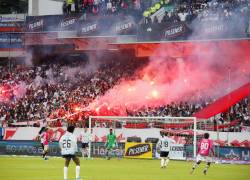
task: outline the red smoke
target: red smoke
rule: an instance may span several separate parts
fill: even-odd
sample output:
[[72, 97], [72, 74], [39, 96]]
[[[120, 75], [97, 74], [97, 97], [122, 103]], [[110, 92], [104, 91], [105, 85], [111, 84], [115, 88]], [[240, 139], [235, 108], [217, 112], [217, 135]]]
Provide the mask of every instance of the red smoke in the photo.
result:
[[141, 78], [133, 81], [124, 81], [110, 90], [103, 96], [96, 100], [90, 105], [89, 109], [99, 109], [104, 105], [110, 108], [123, 107], [123, 113], [125, 113], [125, 108], [137, 109], [146, 105], [149, 106], [157, 106], [171, 103], [173, 101], [197, 101], [200, 99], [217, 98], [250, 81], [250, 43], [247, 41], [214, 41], [212, 42], [197, 42], [191, 43], [187, 46], [183, 43], [172, 43], [174, 44], [173, 48], [165, 49], [164, 45], [155, 51], [154, 55], [150, 59], [148, 66], [135, 74], [139, 74]]

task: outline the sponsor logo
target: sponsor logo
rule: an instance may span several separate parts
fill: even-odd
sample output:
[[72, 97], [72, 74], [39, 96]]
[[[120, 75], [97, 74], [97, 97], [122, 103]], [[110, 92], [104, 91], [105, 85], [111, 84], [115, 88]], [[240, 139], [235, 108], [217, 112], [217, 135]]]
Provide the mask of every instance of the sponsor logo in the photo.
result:
[[229, 150], [231, 151], [227, 154], [225, 154], [225, 156], [227, 159], [231, 159], [235, 160], [238, 159], [236, 160], [240, 159], [240, 156], [237, 154], [232, 150]]
[[1, 15], [0, 18], [0, 22], [11, 22], [24, 21], [24, 14], [22, 15], [23, 14], [18, 15], [14, 14], [8, 14], [6, 15]]
[[126, 152], [126, 156], [139, 156], [146, 153], [151, 152], [151, 148], [150, 144], [139, 144], [128, 148]]
[[44, 20], [42, 19], [39, 20], [32, 23], [28, 24], [28, 28], [29, 30], [33, 30], [41, 28], [44, 24]]
[[133, 24], [133, 23], [130, 22], [127, 22], [123, 23], [121, 25], [121, 23], [117, 25], [116, 26], [116, 32], [118, 32], [132, 28]]
[[171, 27], [166, 29], [164, 34], [166, 38], [173, 37], [177, 36], [185, 32], [185, 28], [183, 24], [178, 24], [180, 25], [175, 25]]
[[92, 24], [82, 27], [81, 32], [84, 33], [88, 33], [96, 30], [97, 28], [97, 24], [95, 23], [96, 24]]
[[67, 27], [74, 24], [75, 23], [77, 19], [75, 18], [66, 18], [68, 19], [64, 19], [60, 24], [60, 27], [63, 28]]
[[242, 151], [242, 159], [245, 160], [250, 160], [250, 151]]
[[184, 151], [184, 147], [182, 146], [172, 146], [171, 149], [171, 151]]
[[223, 24], [219, 25], [216, 25], [208, 27], [210, 28], [205, 29], [205, 33], [209, 33], [220, 32], [224, 31], [224, 29], [225, 29]]
[[2, 38], [0, 36], [0, 43], [22, 43], [22, 39], [20, 38], [8, 38], [10, 37]]

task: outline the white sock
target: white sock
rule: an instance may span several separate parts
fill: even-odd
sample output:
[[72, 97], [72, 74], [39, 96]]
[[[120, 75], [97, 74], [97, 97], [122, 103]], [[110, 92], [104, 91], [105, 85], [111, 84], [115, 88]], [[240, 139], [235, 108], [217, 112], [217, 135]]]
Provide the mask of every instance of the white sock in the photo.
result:
[[164, 166], [167, 166], [169, 162], [169, 159], [166, 159], [164, 163]]
[[64, 179], [66, 180], [67, 179], [68, 171], [68, 167], [64, 167]]
[[79, 179], [80, 177], [80, 166], [76, 166], [76, 179]]
[[84, 159], [85, 154], [84, 150], [82, 150], [82, 156]]
[[161, 158], [161, 167], [165, 166], [164, 165], [164, 158]]

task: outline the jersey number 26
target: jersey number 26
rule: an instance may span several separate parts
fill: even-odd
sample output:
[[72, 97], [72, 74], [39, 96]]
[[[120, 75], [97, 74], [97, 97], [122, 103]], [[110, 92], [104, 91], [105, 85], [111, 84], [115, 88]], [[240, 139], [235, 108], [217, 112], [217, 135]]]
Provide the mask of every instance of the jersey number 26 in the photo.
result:
[[71, 140], [67, 139], [69, 140], [64, 139], [66, 140], [63, 140], [63, 148], [71, 148]]

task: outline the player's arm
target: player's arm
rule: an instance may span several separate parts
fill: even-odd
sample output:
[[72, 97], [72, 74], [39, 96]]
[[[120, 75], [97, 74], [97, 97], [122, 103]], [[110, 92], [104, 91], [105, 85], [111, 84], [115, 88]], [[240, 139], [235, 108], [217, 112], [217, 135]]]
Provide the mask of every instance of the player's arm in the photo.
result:
[[212, 155], [213, 157], [215, 154], [214, 148], [215, 148], [212, 141], [210, 142]]
[[106, 138], [105, 147], [107, 147], [109, 142], [109, 135], [107, 135]]
[[200, 141], [198, 144], [197, 152], [199, 152], [200, 151], [201, 143]]
[[118, 147], [118, 144], [116, 134], [115, 137], [115, 142], [114, 142], [116, 147]]
[[73, 139], [73, 141], [72, 145], [75, 152], [78, 152], [77, 139], [75, 136]]
[[156, 145], [156, 150], [159, 152], [161, 148], [161, 140], [159, 140]]

